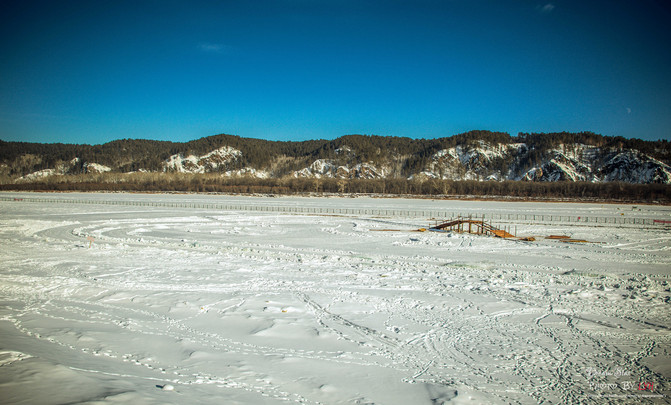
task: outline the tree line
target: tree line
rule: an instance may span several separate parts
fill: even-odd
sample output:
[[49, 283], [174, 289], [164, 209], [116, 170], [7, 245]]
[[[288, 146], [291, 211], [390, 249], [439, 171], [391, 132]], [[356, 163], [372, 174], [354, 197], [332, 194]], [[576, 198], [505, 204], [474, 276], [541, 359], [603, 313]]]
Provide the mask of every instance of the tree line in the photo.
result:
[[101, 191], [168, 192], [230, 193], [245, 194], [276, 194], [281, 195], [325, 193], [334, 194], [372, 194], [406, 196], [431, 196], [440, 197], [463, 196], [544, 200], [559, 200], [641, 202], [671, 204], [671, 185], [659, 184], [635, 184], [614, 182], [600, 183], [581, 182], [465, 181], [440, 180], [374, 179], [295, 178], [291, 177], [261, 179], [249, 177], [237, 177], [227, 178], [215, 173], [199, 174], [171, 173], [102, 173], [50, 177], [38, 182], [10, 184], [0, 184], [0, 190], [35, 191]]

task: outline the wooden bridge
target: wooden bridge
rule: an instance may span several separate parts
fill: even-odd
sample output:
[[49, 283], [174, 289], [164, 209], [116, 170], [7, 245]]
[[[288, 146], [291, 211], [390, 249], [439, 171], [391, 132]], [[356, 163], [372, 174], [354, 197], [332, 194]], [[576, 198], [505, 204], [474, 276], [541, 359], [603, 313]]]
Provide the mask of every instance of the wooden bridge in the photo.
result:
[[487, 221], [468, 218], [457, 218], [457, 219], [438, 224], [429, 228], [429, 230], [438, 230], [445, 231], [447, 230], [461, 233], [466, 232], [473, 234], [487, 235], [491, 235], [502, 238], [511, 238], [515, 236], [505, 230], [497, 229], [487, 222]]

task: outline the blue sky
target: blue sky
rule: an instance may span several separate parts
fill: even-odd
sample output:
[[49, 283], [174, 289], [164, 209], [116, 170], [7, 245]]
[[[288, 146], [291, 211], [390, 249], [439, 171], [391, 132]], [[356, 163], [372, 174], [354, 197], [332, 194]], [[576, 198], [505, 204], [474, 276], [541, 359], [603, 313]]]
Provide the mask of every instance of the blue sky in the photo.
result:
[[275, 140], [331, 139], [346, 134], [369, 134], [423, 138], [444, 137], [474, 129], [510, 132], [591, 131], [605, 135], [654, 140], [671, 138], [671, 32], [666, 26], [671, 16], [666, 0], [597, 1], [471, 0], [246, 0], [195, 1], [169, 0], [142, 0], [42, 1], [20, 0], [3, 2], [0, 18], [0, 139], [11, 141], [81, 143], [97, 144], [124, 138], [169, 140], [179, 142], [221, 133]]

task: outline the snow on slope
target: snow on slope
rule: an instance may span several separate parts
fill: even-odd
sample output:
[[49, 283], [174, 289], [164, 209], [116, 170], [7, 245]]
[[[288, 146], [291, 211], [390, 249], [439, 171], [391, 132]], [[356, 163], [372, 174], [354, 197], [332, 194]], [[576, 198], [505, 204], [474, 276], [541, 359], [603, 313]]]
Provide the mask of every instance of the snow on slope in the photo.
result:
[[339, 165], [333, 160], [327, 159], [317, 159], [308, 167], [294, 172], [294, 177], [334, 178], [349, 179], [353, 178], [362, 179], [372, 179], [383, 178], [385, 175], [385, 169], [377, 167], [370, 163], [359, 163], [353, 166]]
[[64, 174], [55, 169], [43, 169], [45, 170], [40, 170], [26, 175], [21, 177], [16, 180], [18, 182], [29, 181], [33, 181], [47, 177], [57, 175], [61, 175]]
[[603, 180], [608, 181], [636, 182], [645, 183], [660, 183], [671, 184], [671, 167], [657, 160], [636, 151], [626, 151], [617, 153], [604, 164], [600, 169]]
[[173, 171], [191, 173], [203, 173], [217, 170], [218, 168], [236, 160], [242, 155], [240, 151], [228, 146], [224, 146], [208, 153], [202, 156], [189, 155], [185, 156], [178, 154], [170, 156], [164, 165], [164, 171]]
[[[658, 403], [668, 403], [669, 359], [671, 238], [665, 228], [558, 223], [550, 224], [518, 224], [520, 234], [538, 236], [536, 243], [445, 233], [406, 231], [426, 225], [424, 218], [293, 215], [269, 212], [192, 210], [151, 207], [129, 210], [108, 206], [0, 201], [2, 212], [0, 267], [0, 387], [4, 403], [265, 404], [339, 404], [544, 403], [595, 404], [646, 401], [642, 394], [657, 395]], [[469, 209], [482, 213], [532, 210], [536, 212], [613, 215], [626, 214], [671, 218], [669, 207], [567, 204], [459, 202], [368, 199], [258, 199], [225, 197], [239, 204], [263, 205], [272, 204], [369, 208], [383, 206]], [[81, 195], [77, 199], [157, 199], [164, 202], [221, 201], [221, 196]], [[600, 243], [568, 244], [539, 237], [559, 233]], [[653, 382], [655, 392], [639, 392], [637, 382]], [[381, 232], [392, 227], [402, 231]]]
[[[475, 146], [459, 146], [435, 152], [425, 170], [409, 178], [436, 178], [456, 180], [521, 180], [544, 181], [621, 181], [633, 183], [671, 183], [671, 169], [668, 165], [636, 151], [604, 151], [597, 147], [579, 144], [575, 145], [562, 145], [545, 153], [547, 157], [540, 165], [528, 168], [520, 172], [522, 165], [521, 161], [527, 157], [530, 151], [524, 143], [494, 145], [479, 140]], [[368, 162], [347, 165], [339, 164], [335, 159], [316, 159], [310, 166], [294, 172], [294, 177], [335, 178], [349, 179], [358, 178], [369, 179], [384, 178], [389, 171], [382, 167], [378, 167]], [[172, 170], [180, 172], [197, 173], [216, 171], [222, 166], [234, 161], [241, 156], [241, 152], [231, 147], [225, 146], [201, 156], [190, 155], [185, 157], [180, 154], [171, 156], [164, 165], [164, 171]], [[245, 168], [226, 172], [227, 176], [250, 175], [266, 179], [271, 174], [250, 168]], [[344, 147], [335, 151], [339, 155], [348, 155], [351, 159], [355, 154], [350, 148]]]
[[546, 158], [539, 164], [520, 171], [523, 166], [522, 162], [527, 159], [530, 151], [525, 144], [492, 145], [479, 140], [478, 146], [459, 146], [439, 151], [433, 155], [425, 170], [418, 175], [419, 178], [437, 178], [457, 180], [519, 180], [542, 181], [620, 181], [632, 183], [662, 183], [671, 184], [671, 167], [651, 157], [634, 150], [630, 151], [604, 150], [598, 147], [580, 144], [572, 145], [560, 145], [556, 148], [544, 152]]
[[241, 169], [228, 171], [222, 174], [226, 177], [251, 177], [263, 179], [270, 178], [270, 174], [266, 171], [261, 170], [257, 170], [253, 168], [245, 168]]
[[469, 147], [459, 145], [453, 148], [440, 150], [433, 155], [427, 169], [423, 172], [423, 176], [431, 178], [438, 178], [454, 180], [502, 180], [506, 178], [506, 174], [501, 172], [492, 166], [497, 159], [504, 159], [515, 153], [519, 153], [526, 150], [526, 145], [522, 144], [512, 144], [506, 145], [502, 144], [492, 145], [483, 141], [478, 141], [478, 145]]
[[[28, 174], [17, 179], [16, 182], [33, 181], [48, 177], [69, 174], [73, 173], [74, 166], [78, 164], [80, 160], [79, 158], [75, 158], [68, 162], [61, 162], [57, 164], [55, 168], [47, 169], [42, 170]], [[104, 173], [112, 170], [110, 167], [100, 164], [92, 162], [85, 162], [82, 167], [84, 173]]]
[[590, 161], [583, 159], [583, 155], [579, 152], [567, 150], [564, 148], [560, 148], [551, 151], [550, 158], [543, 163], [540, 167], [535, 167], [527, 171], [522, 177], [524, 180], [547, 181], [593, 181], [597, 179], [592, 172], [590, 165]]
[[563, 147], [552, 151], [551, 158], [538, 167], [531, 168], [521, 177], [526, 180], [553, 181], [567, 180], [572, 181], [616, 181], [647, 184], [652, 183], [662, 183], [671, 184], [671, 167], [657, 160], [635, 150], [628, 151], [614, 150], [602, 150], [596, 147], [584, 145], [576, 145], [571, 148]]
[[[420, 159], [424, 167], [417, 166], [417, 156], [380, 153], [374, 163], [358, 158], [355, 150], [346, 146], [336, 149], [333, 158], [316, 159], [308, 166], [293, 172], [293, 177], [355, 179], [379, 179], [391, 176], [397, 177], [408, 167], [418, 167], [418, 171], [406, 174], [409, 179], [489, 180], [568, 181], [586, 181], [590, 182], [617, 181], [632, 183], [660, 183], [671, 184], [671, 166], [635, 150], [612, 149], [580, 144], [559, 145], [553, 149], [542, 150], [532, 149], [525, 143], [505, 144], [493, 144], [480, 140], [435, 152], [429, 159]], [[249, 167], [242, 167], [239, 160], [242, 155], [241, 151], [229, 146], [223, 146], [202, 156], [177, 154], [169, 157], [163, 164], [163, 171], [194, 173], [221, 172], [225, 176], [251, 176], [261, 178], [273, 177], [272, 173]], [[33, 181], [49, 176], [80, 172], [80, 159], [76, 158], [69, 162], [60, 162], [54, 167], [28, 174], [16, 181], [20, 182]], [[100, 173], [118, 169], [91, 162], [85, 162], [81, 167], [85, 173]], [[267, 163], [275, 172], [284, 173], [286, 168], [281, 162], [292, 161], [296, 158], [286, 156]], [[8, 172], [6, 164], [0, 171]]]
[[[317, 159], [309, 166], [300, 170], [294, 172], [294, 177], [313, 177], [317, 178], [326, 177], [335, 177], [334, 173], [339, 170], [339, 166], [335, 164], [332, 160], [326, 159]], [[344, 170], [348, 171], [347, 167], [341, 166], [342, 167], [341, 171]]]
[[83, 168], [85, 173], [102, 173], [106, 172], [111, 171], [111, 168], [107, 166], [95, 163], [91, 163], [87, 162], [88, 163], [84, 163]]

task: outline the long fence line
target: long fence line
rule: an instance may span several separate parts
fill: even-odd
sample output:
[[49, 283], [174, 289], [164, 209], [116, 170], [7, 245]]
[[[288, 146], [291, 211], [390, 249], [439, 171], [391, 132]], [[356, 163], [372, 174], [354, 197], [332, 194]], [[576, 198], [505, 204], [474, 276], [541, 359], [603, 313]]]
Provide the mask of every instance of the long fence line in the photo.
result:
[[569, 215], [501, 213], [477, 214], [436, 210], [412, 210], [361, 208], [313, 207], [230, 204], [178, 202], [136, 201], [52, 198], [14, 197], [0, 196], [0, 201], [33, 202], [42, 203], [77, 204], [147, 207], [178, 208], [229, 211], [248, 211], [329, 215], [364, 215], [388, 217], [426, 218], [440, 220], [460, 217], [465, 218], [470, 217], [498, 221], [518, 221], [541, 223], [553, 222], [570, 223], [581, 223], [635, 225], [670, 225], [671, 221], [642, 218], [628, 217], [620, 215], [616, 216], [595, 216]]

